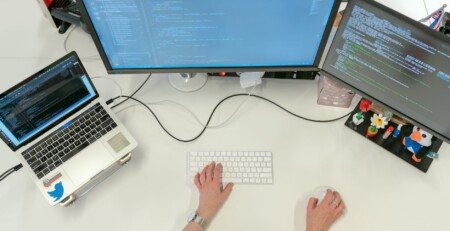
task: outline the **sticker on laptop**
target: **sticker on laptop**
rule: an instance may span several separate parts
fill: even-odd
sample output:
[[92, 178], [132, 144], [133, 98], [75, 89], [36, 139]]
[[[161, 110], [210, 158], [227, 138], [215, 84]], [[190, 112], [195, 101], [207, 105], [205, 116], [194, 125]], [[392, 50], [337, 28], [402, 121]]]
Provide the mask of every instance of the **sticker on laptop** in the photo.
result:
[[[43, 182], [44, 187], [46, 187], [48, 195], [54, 200], [54, 202], [58, 201], [62, 199], [64, 194], [64, 187], [63, 182], [59, 179], [63, 176], [62, 175], [60, 172], [53, 177], [49, 179], [45, 179]], [[53, 183], [58, 182], [55, 184]], [[53, 188], [52, 186], [53, 184]]]
[[58, 201], [62, 199], [64, 194], [64, 187], [62, 181], [59, 181], [59, 182], [55, 184], [52, 191], [47, 191], [48, 195], [54, 199], [54, 202]]

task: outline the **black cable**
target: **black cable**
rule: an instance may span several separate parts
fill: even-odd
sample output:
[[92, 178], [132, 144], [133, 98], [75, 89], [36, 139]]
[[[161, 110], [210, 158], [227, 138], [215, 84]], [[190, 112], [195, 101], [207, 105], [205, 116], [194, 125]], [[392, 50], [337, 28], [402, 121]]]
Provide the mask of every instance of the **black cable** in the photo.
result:
[[0, 176], [0, 181], [4, 180], [7, 177], [11, 174], [21, 169], [24, 166], [21, 164], [19, 164], [15, 166], [6, 171], [1, 175]]
[[[113, 109], [118, 106], [124, 103], [130, 99], [130, 98], [134, 97], [134, 95], [138, 93], [150, 78], [152, 74], [151, 72], [146, 79], [135, 92], [130, 95], [132, 96], [126, 96], [126, 99], [111, 107], [111, 109]], [[119, 97], [117, 97], [113, 99], [113, 101], [118, 98]]]
[[210, 115], [205, 125], [199, 134], [193, 138], [185, 140], [176, 137], [169, 132], [162, 124], [157, 116], [149, 106], [143, 102], [137, 99], [132, 96], [128, 96], [122, 95], [109, 100], [111, 102], [117, 99], [122, 97], [124, 98], [131, 99], [139, 103], [148, 109], [152, 115], [153, 115], [160, 126], [169, 136], [176, 140], [180, 142], [184, 142], [186, 143], [194, 141], [204, 134], [215, 112], [220, 105], [227, 100], [231, 98], [243, 96], [249, 96], [261, 99], [267, 102], [271, 103], [276, 106], [293, 116], [307, 121], [319, 123], [327, 123], [337, 121], [344, 118], [349, 116], [353, 112], [350, 112], [340, 117], [334, 119], [324, 120], [319, 120], [311, 119], [301, 116], [290, 111], [278, 104], [268, 99], [261, 96], [244, 94], [241, 94], [236, 94], [228, 96], [223, 99], [215, 106]]

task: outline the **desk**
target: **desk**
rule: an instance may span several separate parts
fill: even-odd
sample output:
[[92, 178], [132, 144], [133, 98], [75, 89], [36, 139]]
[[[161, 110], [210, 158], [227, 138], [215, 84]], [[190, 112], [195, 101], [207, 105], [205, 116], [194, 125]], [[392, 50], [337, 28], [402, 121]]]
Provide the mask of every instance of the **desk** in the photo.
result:
[[[197, 193], [193, 185], [186, 183], [186, 152], [198, 150], [266, 150], [274, 152], [274, 186], [237, 186], [228, 201], [211, 225], [210, 230], [224, 231], [245, 230], [271, 231], [276, 230], [304, 230], [306, 205], [310, 192], [319, 185], [331, 185], [341, 192], [348, 207], [348, 213], [334, 226], [333, 230], [396, 230], [449, 230], [448, 210], [450, 203], [450, 185], [448, 179], [450, 172], [450, 145], [444, 144], [441, 150], [441, 158], [434, 162], [426, 175], [345, 127], [343, 121], [326, 124], [317, 124], [297, 119], [262, 101], [250, 99], [233, 120], [223, 128], [208, 130], [199, 140], [188, 144], [179, 143], [164, 134], [151, 115], [141, 107], [136, 107], [120, 113], [119, 117], [139, 142], [134, 158], [127, 166], [68, 208], [50, 207], [27, 176], [25, 171], [16, 172], [0, 184], [0, 224], [2, 230], [47, 230], [51, 231], [90, 230], [126, 230], [131, 231], [150, 230], [161, 231], [182, 229], [189, 214], [197, 207]], [[64, 54], [63, 44], [65, 35], [59, 35], [44, 19], [39, 8], [29, 1], [1, 1], [0, 47], [1, 91], [7, 89]], [[169, 99], [186, 105], [205, 121], [214, 105], [223, 97], [233, 93], [243, 92], [236, 79], [211, 78], [204, 88], [197, 92], [188, 94], [178, 92], [169, 85], [165, 75], [155, 75], [137, 96], [146, 101]], [[255, 93], [267, 97], [300, 114], [317, 119], [333, 118], [347, 113], [349, 109], [339, 109], [316, 105], [316, 87], [313, 81], [265, 80], [262, 86], [256, 88]], [[153, 105], [154, 109], [168, 129], [180, 137], [187, 138], [194, 136], [201, 129], [187, 113], [170, 105]], [[78, 51], [81, 58], [98, 54], [89, 36], [77, 28], [67, 42], [69, 47]], [[384, 1], [388, 5], [417, 19], [425, 16], [422, 0]], [[125, 93], [130, 93], [145, 79], [145, 75], [120, 75], [111, 77], [118, 81]], [[120, 92], [108, 80], [96, 79], [95, 83], [104, 100], [116, 95]], [[2, 142], [0, 148], [1, 157], [0, 167], [2, 171], [16, 164], [16, 157]], [[230, 114], [243, 98], [237, 98], [225, 103], [212, 122], [217, 123]], [[85, 60], [84, 64], [91, 76], [106, 75], [100, 60]], [[15, 19], [17, 12], [21, 12], [21, 20]]]

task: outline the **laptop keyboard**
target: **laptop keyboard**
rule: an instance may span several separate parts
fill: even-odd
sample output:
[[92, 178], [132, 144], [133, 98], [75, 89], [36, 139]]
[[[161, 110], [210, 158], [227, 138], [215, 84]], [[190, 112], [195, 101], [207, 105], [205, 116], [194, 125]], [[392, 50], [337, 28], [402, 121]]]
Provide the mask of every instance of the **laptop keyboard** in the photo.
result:
[[99, 139], [117, 126], [117, 125], [99, 103], [98, 103], [93, 106], [32, 147], [24, 151], [22, 154], [37, 176], [40, 179], [47, 174], [85, 148]]

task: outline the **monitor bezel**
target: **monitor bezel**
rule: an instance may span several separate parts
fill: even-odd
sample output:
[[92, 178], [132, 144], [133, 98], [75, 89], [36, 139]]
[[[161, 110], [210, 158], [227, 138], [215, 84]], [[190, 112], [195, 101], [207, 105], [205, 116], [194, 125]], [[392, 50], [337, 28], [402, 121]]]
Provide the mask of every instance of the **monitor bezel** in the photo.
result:
[[128, 74], [151, 73], [198, 73], [221, 72], [252, 72], [250, 71], [265, 72], [269, 71], [272, 72], [297, 71], [319, 71], [319, 65], [323, 55], [332, 27], [340, 6], [342, 0], [334, 0], [334, 2], [320, 43], [317, 52], [313, 65], [303, 66], [260, 66], [238, 67], [196, 67], [188, 68], [190, 67], [170, 68], [143, 68], [115, 69], [112, 67], [102, 45], [85, 6], [84, 0], [79, 0], [77, 3], [80, 9], [82, 18], [93, 40], [108, 74]]
[[[383, 11], [392, 16], [397, 17], [401, 20], [426, 33], [431, 36], [444, 42], [450, 43], [450, 38], [441, 33], [436, 31], [421, 23], [409, 17], [386, 6], [373, 0], [350, 0], [347, 6], [342, 19], [341, 22], [348, 19], [350, 13], [352, 13], [347, 9], [353, 9], [357, 2], [364, 2], [369, 4], [373, 6], [379, 10]], [[320, 72], [326, 76], [336, 80], [340, 83], [349, 88], [353, 90], [359, 94], [391, 110], [396, 114], [406, 119], [432, 134], [448, 143], [450, 142], [450, 137], [446, 137], [445, 135], [440, 133], [416, 120], [399, 111], [388, 105], [378, 100], [371, 95], [357, 88], [335, 76], [325, 70], [325, 62], [337, 38], [336, 37], [343, 28], [340, 24], [330, 47], [330, 50], [325, 57], [324, 64]]]
[[99, 97], [99, 95], [92, 81], [82, 63], [79, 57], [75, 51], [72, 51], [58, 60], [43, 68], [34, 74], [2, 93], [0, 93], [0, 99], [12, 92], [16, 90], [29, 82], [33, 80], [40, 75], [53, 68], [57, 65], [66, 60], [73, 55], [77, 59], [81, 67], [86, 75], [89, 82], [92, 86], [95, 93], [94, 97], [82, 104], [66, 115], [65, 115], [45, 128], [41, 131], [30, 137], [25, 141], [21, 143], [16, 146], [11, 142], [9, 142], [7, 137], [6, 137], [0, 133], [0, 138], [10, 147], [12, 151], [16, 151], [22, 147], [36, 140], [38, 137], [47, 132], [56, 126], [60, 123], [76, 113], [95, 100]]

